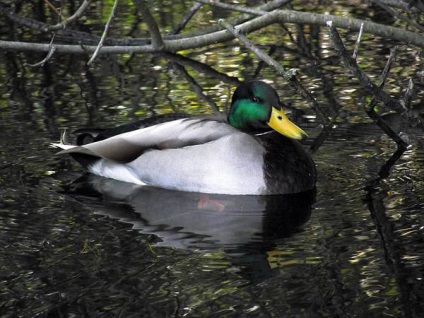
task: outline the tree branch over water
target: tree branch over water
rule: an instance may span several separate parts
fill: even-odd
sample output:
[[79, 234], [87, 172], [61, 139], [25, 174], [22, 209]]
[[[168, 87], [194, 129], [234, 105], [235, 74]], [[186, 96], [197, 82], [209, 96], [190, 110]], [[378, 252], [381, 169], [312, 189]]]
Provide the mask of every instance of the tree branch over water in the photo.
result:
[[115, 0], [113, 7], [107, 22], [104, 29], [103, 33], [98, 45], [97, 45], [96, 49], [93, 54], [89, 61], [86, 63], [89, 65], [92, 63], [99, 53], [102, 47], [108, 31], [112, 21], [114, 17], [118, 2], [118, 0]]
[[359, 81], [365, 92], [371, 95], [375, 98], [383, 103], [387, 107], [395, 111], [409, 120], [410, 125], [414, 127], [418, 126], [423, 128], [423, 123], [418, 117], [413, 114], [403, 105], [398, 101], [387, 94], [370, 80], [370, 79], [365, 73], [357, 64], [354, 58], [349, 54], [348, 54], [336, 28], [333, 26], [332, 21], [328, 21], [328, 25], [330, 33], [330, 37], [338, 54], [342, 60], [344, 65], [352, 72]]
[[87, 9], [89, 5], [90, 1], [88, 0], [84, 0], [84, 1], [78, 9], [73, 15], [57, 24], [49, 26], [45, 31], [53, 31], [57, 30], [64, 29], [69, 25], [78, 20], [84, 13]]
[[[249, 33], [263, 28], [276, 23], [286, 23], [305, 24], [325, 26], [327, 20], [332, 20], [334, 27], [345, 29], [352, 31], [358, 31], [363, 23], [363, 32], [402, 42], [424, 48], [424, 37], [422, 34], [409, 31], [368, 21], [342, 17], [289, 10], [276, 10], [250, 19], [240, 24], [236, 25], [238, 30], [243, 33]], [[138, 44], [142, 40], [144, 40], [145, 45], [132, 45], [137, 42], [135, 38], [130, 45], [119, 44], [119, 41], [102, 47], [101, 54], [144, 53], [165, 52], [163, 51], [172, 52], [203, 47], [231, 40], [235, 37], [226, 31], [214, 31], [204, 34], [197, 35], [189, 33], [177, 38], [163, 36], [163, 46], [160, 41], [161, 35], [157, 32], [153, 26], [153, 21], [147, 19], [146, 23], [150, 26], [152, 45], [148, 39], [138, 39]], [[49, 51], [49, 43], [37, 43], [10, 41], [0, 40], [0, 48], [9, 50], [28, 51]], [[67, 53], [71, 54], [93, 52], [95, 51], [97, 46], [93, 45], [85, 45], [84, 41], [79, 41], [78, 44], [60, 44], [55, 45], [57, 53]], [[16, 15], [8, 10], [2, 5], [0, 5], [0, 13], [4, 15], [15, 22], [24, 24], [28, 27], [43, 30], [49, 29], [49, 25], [38, 21], [33, 21], [34, 23]], [[92, 36], [86, 35], [91, 44], [93, 40]]]
[[[4, 16], [12, 24], [35, 31], [37, 41], [17, 40], [15, 36], [0, 40], [0, 50], [15, 51], [49, 52], [47, 57], [41, 62], [34, 65], [42, 65], [48, 62], [52, 54], [77, 54], [92, 55], [88, 65], [100, 55], [111, 54], [134, 54], [153, 53], [169, 61], [177, 59], [180, 66], [188, 66], [202, 73], [206, 70], [199, 64], [182, 56], [188, 51], [196, 49], [206, 48], [227, 42], [237, 38], [262, 61], [274, 67], [286, 78], [288, 82], [312, 107], [323, 124], [328, 126], [330, 116], [319, 108], [311, 93], [299, 83], [294, 75], [282, 68], [283, 63], [274, 59], [258, 46], [249, 41], [245, 35], [276, 24], [282, 27], [281, 39], [288, 33], [287, 42], [293, 42], [295, 49], [289, 47], [277, 37], [274, 45], [278, 46], [278, 54], [283, 50], [298, 52], [303, 49], [310, 50], [316, 41], [315, 53], [320, 51], [319, 43], [323, 40], [319, 36], [319, 28], [326, 25], [327, 21], [332, 21], [332, 34], [337, 33], [336, 28], [349, 31], [357, 31], [381, 37], [381, 41], [395, 40], [402, 44], [424, 48], [424, 37], [421, 32], [415, 32], [370, 21], [345, 17], [284, 9], [287, 4], [293, 5], [293, 1], [283, 0], [275, 0], [256, 7], [247, 7], [222, 3], [218, 1], [198, 0], [189, 10], [171, 34], [164, 32], [155, 18], [157, 13], [150, 10], [145, 0], [132, 0], [137, 10], [133, 17], [138, 27], [138, 13], [141, 17], [141, 21], [147, 26], [148, 37], [111, 37], [108, 31], [117, 11], [119, 15], [118, 1], [115, 0], [101, 37], [82, 31], [89, 28], [79, 28], [78, 22], [85, 15], [89, 16], [91, 4], [95, 2], [84, 0], [76, 10], [72, 7], [70, 16], [58, 23], [49, 23], [49, 18], [36, 20], [22, 15], [14, 5], [0, 4], [0, 16]], [[394, 98], [383, 91], [383, 83], [377, 85], [357, 66], [356, 59], [341, 53], [346, 50], [340, 38], [333, 36], [333, 41], [339, 41], [338, 50], [348, 68], [358, 78], [365, 90], [385, 105], [405, 117], [413, 125], [422, 127], [422, 121], [410, 111], [408, 106], [411, 102], [413, 94], [413, 82], [409, 85], [403, 100]], [[221, 26], [205, 23], [194, 31], [185, 31], [193, 21], [192, 16], [204, 14], [200, 12], [208, 6], [216, 7], [222, 10], [233, 12], [234, 16], [229, 18]], [[229, 83], [237, 83], [239, 79], [226, 76], [214, 70], [209, 69], [216, 79]], [[181, 67], [177, 67], [198, 92], [201, 97], [205, 99], [194, 78]], [[305, 57], [312, 63], [319, 63], [319, 53], [312, 54], [312, 49]], [[327, 92], [331, 92], [331, 80], [317, 76], [322, 80]], [[410, 6], [403, 9], [409, 12], [420, 12], [420, 6]], [[422, 30], [411, 14], [408, 24]], [[385, 7], [399, 5], [401, 1], [390, 5], [385, 1], [377, 1]], [[361, 36], [359, 35], [354, 56], [358, 54]], [[303, 33], [305, 25], [316, 33]], [[330, 97], [329, 103], [334, 106], [336, 98]], [[119, 23], [125, 23], [129, 20], [122, 19]], [[289, 24], [295, 24], [297, 28], [292, 28]], [[314, 43], [312, 36], [317, 35]], [[71, 29], [71, 25], [75, 26], [75, 30]]]
[[136, 5], [149, 29], [154, 50], [160, 51], [164, 50], [165, 45], [162, 39], [162, 35], [161, 34], [158, 26], [155, 20], [151, 14], [144, 0], [134, 0], [135, 5]]

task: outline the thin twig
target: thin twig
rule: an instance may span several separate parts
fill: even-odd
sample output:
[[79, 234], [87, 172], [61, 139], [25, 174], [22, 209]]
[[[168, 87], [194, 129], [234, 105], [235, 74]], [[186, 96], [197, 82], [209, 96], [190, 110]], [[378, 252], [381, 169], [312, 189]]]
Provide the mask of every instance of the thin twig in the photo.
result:
[[293, 69], [287, 70], [279, 63], [264, 52], [248, 40], [246, 36], [245, 36], [236, 29], [229, 23], [223, 19], [221, 19], [217, 22], [222, 26], [225, 27], [232, 35], [238, 39], [250, 50], [254, 53], [257, 57], [276, 69], [278, 73], [284, 77], [288, 81], [294, 78], [296, 74], [296, 70]]
[[[256, 69], [255, 70], [254, 75], [253, 73], [253, 78], [257, 78], [261, 72], [265, 64], [266, 63], [262, 60], [260, 60]], [[276, 49], [276, 45], [272, 45], [269, 50], [267, 54], [270, 56], [271, 56], [275, 53]]]
[[[215, 0], [196, 0], [196, 2], [209, 5], [223, 9], [228, 10], [244, 13], [255, 15], [262, 15], [268, 13], [267, 11], [239, 6], [223, 3], [220, 2]], [[291, 2], [288, 0], [284, 2]]]
[[349, 69], [359, 81], [365, 93], [369, 94], [373, 96], [387, 107], [399, 113], [400, 115], [408, 120], [410, 125], [414, 127], [419, 127], [423, 128], [424, 126], [421, 120], [413, 114], [394, 98], [387, 94], [371, 81], [369, 77], [360, 69], [355, 60], [348, 54], [344, 45], [336, 28], [332, 25], [331, 21], [326, 22], [330, 32], [330, 38], [334, 46], [336, 51], [347, 69]]
[[357, 40], [355, 44], [355, 48], [353, 53], [352, 58], [356, 60], [358, 53], [360, 44], [363, 31], [363, 27], [364, 25], [362, 22], [358, 35]]
[[60, 17], [62, 17], [62, 15], [60, 11], [49, 1], [48, 0], [44, 0], [45, 3]]
[[[378, 2], [386, 5], [392, 7], [398, 8], [409, 12], [410, 13], [419, 13], [421, 7], [421, 11], [424, 11], [424, 6], [420, 2], [411, 0], [405, 0], [407, 1], [399, 0], [378, 0]], [[377, 2], [377, 0], [372, 0], [373, 2]]]
[[[28, 64], [29, 66], [34, 67], [40, 66], [44, 66], [45, 63], [48, 62], [53, 55], [56, 50], [56, 48], [53, 44], [55, 37], [55, 35], [57, 34], [53, 33], [49, 44], [49, 49], [45, 58], [39, 62], [34, 64]], [[54, 10], [58, 15], [59, 22], [62, 17], [61, 13], [62, 9], [62, 7], [59, 8], [61, 9], [58, 9], [51, 4], [48, 0], [46, 0], [46, 3], [53, 8], [54, 8]]]
[[174, 35], [179, 33], [186, 25], [194, 15], [202, 6], [204, 4], [197, 2], [190, 8], [190, 9], [183, 18], [181, 22], [177, 24], [177, 25], [170, 33], [170, 35]]
[[80, 17], [81, 17], [88, 7], [89, 5], [90, 0], [84, 0], [84, 1], [74, 14], [68, 18], [59, 23], [55, 25], [48, 26], [45, 31], [52, 31], [56, 30], [65, 29], [67, 25], [71, 24], [72, 23]]
[[87, 65], [90, 65], [94, 60], [97, 56], [99, 52], [102, 47], [108, 31], [112, 21], [114, 17], [116, 8], [117, 8], [118, 0], [115, 0], [113, 7], [107, 22], [105, 26], [104, 31], [100, 40], [92, 56], [88, 62]]
[[203, 93], [203, 89], [201, 87], [190, 75], [183, 66], [177, 63], [173, 63], [174, 67], [176, 67], [178, 70], [185, 78], [188, 81], [199, 98], [203, 100], [210, 105], [212, 109], [215, 113], [219, 113], [219, 110], [217, 106], [213, 100], [209, 97]]
[[385, 10], [394, 17], [395, 17], [414, 27], [418, 30], [422, 32], [424, 32], [424, 27], [417, 23], [411, 20], [407, 17], [399, 13], [388, 6], [384, 4], [379, 1], [372, 0], [372, 2], [376, 4]]
[[260, 59], [269, 65], [275, 68], [280, 75], [288, 81], [289, 85], [305, 99], [318, 116], [321, 122], [326, 126], [330, 125], [330, 120], [324, 115], [315, 99], [313, 97], [310, 92], [305, 89], [298, 81], [295, 75], [296, 74], [295, 70], [285, 70], [283, 66], [264, 52], [261, 50], [248, 40], [248, 38], [242, 34], [237, 30], [230, 24], [224, 20], [220, 18], [219, 24], [225, 27], [231, 34], [238, 39], [250, 50]]
[[372, 110], [367, 111], [368, 116], [375, 121], [376, 125], [380, 127], [397, 145], [399, 150], [400, 149], [404, 149], [403, 150], [407, 149], [408, 144], [397, 134], [387, 122], [372, 109]]
[[144, 0], [134, 0], [135, 3], [142, 16], [144, 21], [147, 25], [150, 33], [153, 48], [159, 51], [163, 50], [165, 47], [159, 28], [154, 18], [151, 14]]
[[[405, 141], [395, 132], [385, 120], [384, 121], [375, 110], [375, 106], [378, 99], [374, 93], [373, 97], [368, 107], [364, 107], [366, 112], [370, 118], [374, 120], [377, 125], [397, 144], [399, 149], [406, 149], [407, 145]], [[352, 71], [356, 75], [362, 72], [357, 65], [355, 60], [348, 53], [341, 39], [338, 34], [336, 29], [331, 30], [331, 23], [329, 23], [330, 30], [331, 34], [331, 38], [338, 54], [343, 61], [345, 65], [349, 65], [348, 69]], [[373, 84], [364, 73], [361, 78], [358, 78], [363, 86], [364, 84], [364, 78], [368, 79], [365, 85], [370, 85], [370, 83], [376, 87], [373, 91], [382, 91], [393, 61], [395, 57], [396, 49], [393, 49], [380, 78], [380, 84], [378, 87]]]
[[228, 75], [224, 73], [219, 72], [210, 66], [182, 55], [173, 53], [162, 52], [157, 55], [171, 61], [179, 64], [185, 67], [189, 67], [206, 76], [210, 77], [215, 78], [220, 81], [230, 84], [237, 87], [241, 83], [237, 77], [233, 77]]
[[384, 86], [389, 72], [390, 72], [392, 66], [395, 61], [397, 52], [397, 45], [390, 50], [390, 54], [388, 60], [382, 73], [380, 77], [380, 81], [379, 86], [382, 90]]
[[[375, 122], [390, 138], [396, 142], [398, 149], [403, 150], [407, 149], [407, 142], [399, 136], [399, 135], [393, 128], [393, 127], [388, 124], [387, 121], [382, 118], [375, 109], [377, 102], [376, 98], [373, 96], [369, 104], [365, 109], [368, 116], [375, 121]], [[393, 47], [395, 48], [391, 49], [390, 55], [387, 61], [384, 69], [380, 77], [379, 89], [383, 89], [385, 85], [387, 77], [395, 60], [397, 49], [397, 47]]]
[[[380, 76], [380, 82], [378, 87], [383, 90], [385, 85], [386, 80], [396, 56], [397, 51], [397, 47], [395, 47], [390, 50], [390, 54], [385, 66], [384, 70]], [[377, 103], [377, 99], [373, 96], [369, 104], [365, 109], [367, 112], [373, 110]]]
[[403, 97], [400, 102], [408, 109], [410, 109], [411, 105], [412, 98], [415, 91], [415, 87], [414, 83], [412, 79], [409, 79], [407, 88]]
[[34, 64], [28, 64], [29, 66], [34, 67], [40, 66], [44, 66], [44, 65], [52, 56], [56, 50], [55, 46], [53, 46], [53, 42], [54, 42], [55, 35], [53, 33], [50, 44], [50, 48], [45, 58], [39, 62]]

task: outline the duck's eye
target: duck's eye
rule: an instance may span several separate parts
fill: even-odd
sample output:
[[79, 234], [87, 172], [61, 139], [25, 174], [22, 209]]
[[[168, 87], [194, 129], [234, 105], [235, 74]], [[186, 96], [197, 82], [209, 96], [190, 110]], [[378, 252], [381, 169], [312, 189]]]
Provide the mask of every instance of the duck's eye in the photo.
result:
[[252, 96], [251, 100], [254, 102], [260, 103], [258, 102], [260, 102], [260, 98], [255, 96]]

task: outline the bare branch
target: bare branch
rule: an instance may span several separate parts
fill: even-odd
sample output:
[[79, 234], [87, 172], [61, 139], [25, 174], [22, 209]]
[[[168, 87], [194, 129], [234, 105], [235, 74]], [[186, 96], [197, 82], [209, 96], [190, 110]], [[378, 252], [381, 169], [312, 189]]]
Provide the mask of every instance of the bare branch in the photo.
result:
[[188, 22], [198, 10], [202, 7], [202, 3], [197, 2], [197, 3], [194, 4], [183, 18], [183, 19], [170, 33], [171, 35], [176, 34], [178, 34], [185, 26]]
[[189, 82], [197, 96], [202, 100], [206, 102], [212, 109], [215, 113], [219, 113], [219, 110], [213, 99], [203, 93], [203, 89], [202, 88], [193, 78], [186, 70], [183, 66], [177, 63], [173, 63], [174, 67], [182, 74], [185, 79]]
[[415, 91], [415, 87], [414, 83], [412, 79], [409, 79], [407, 88], [403, 97], [400, 102], [408, 109], [410, 109], [411, 105], [412, 98]]
[[149, 29], [152, 41], [153, 48], [156, 50], [160, 51], [164, 49], [165, 45], [162, 38], [159, 28], [156, 22], [150, 12], [144, 0], [134, 0], [135, 5], [136, 5]]
[[110, 26], [112, 20], [114, 16], [116, 8], [117, 8], [118, 0], [115, 0], [113, 7], [107, 22], [105, 26], [104, 31], [100, 40], [92, 56], [88, 62], [87, 64], [90, 65], [94, 60], [97, 56], [100, 50], [103, 46], [103, 43], [105, 39]]
[[[234, 5], [223, 3], [220, 2], [215, 0], [196, 0], [196, 2], [204, 4], [206, 4], [228, 10], [255, 15], [262, 15], [268, 13], [268, 12], [263, 10]], [[285, 2], [290, 2], [290, 0], [285, 0], [287, 1], [282, 1]]]
[[352, 56], [354, 60], [355, 59], [356, 60], [359, 49], [359, 47], [363, 31], [363, 24], [362, 22], [358, 35], [357, 40], [355, 44], [355, 48]]
[[383, 71], [380, 77], [380, 82], [379, 86], [382, 90], [384, 86], [389, 72], [390, 71], [392, 66], [395, 61], [395, 59], [397, 51], [397, 47], [391, 48], [389, 58]]
[[393, 16], [401, 20], [414, 27], [422, 32], [424, 32], [424, 27], [415, 22], [411, 20], [407, 17], [399, 13], [388, 6], [380, 2], [381, 1], [372, 0], [372, 2], [376, 4], [385, 10]]
[[[411, 3], [408, 3], [408, 1], [397, 0], [378, 0], [378, 2], [384, 4], [388, 6], [400, 8], [402, 9], [413, 13], [421, 11], [424, 11], [424, 5], [418, 1], [409, 1]], [[375, 2], [377, 1], [373, 0], [371, 1]]]
[[[407, 149], [407, 144], [398, 134], [393, 127], [386, 122], [378, 113], [375, 109], [377, 102], [376, 98], [373, 96], [368, 106], [369, 107], [364, 107], [367, 114], [370, 118], [374, 120], [377, 125], [397, 144], [399, 149]], [[380, 77], [379, 89], [383, 89], [384, 88], [387, 77], [390, 71], [396, 56], [397, 49], [396, 47], [391, 50], [390, 55], [387, 61], [384, 69]]]
[[[43, 32], [46, 32], [51, 25], [19, 15], [14, 12], [10, 11], [8, 7], [0, 2], [0, 14], [2, 14], [12, 21], [22, 26]], [[101, 38], [91, 34], [79, 31], [67, 29], [60, 29], [56, 31], [57, 37], [65, 38], [81, 45], [97, 45]], [[131, 46], [150, 45], [152, 39], [148, 38], [108, 38], [104, 40], [108, 45], [119, 46]], [[164, 35], [162, 39], [167, 40], [189, 38], [215, 32], [219, 30], [219, 26], [215, 25], [211, 25], [211, 26], [185, 34], [173, 35]], [[271, 11], [281, 7], [281, 4], [288, 0], [274, 0], [258, 6], [257, 9], [265, 11]], [[240, 24], [251, 18], [251, 15], [247, 14], [241, 14], [236, 17], [229, 20], [234, 24]], [[140, 51], [145, 53], [145, 50]]]
[[233, 77], [228, 75], [224, 73], [219, 72], [206, 64], [200, 62], [178, 54], [164, 52], [157, 55], [166, 59], [179, 64], [185, 67], [187, 66], [209, 77], [215, 78], [222, 82], [230, 84], [234, 86], [238, 86], [241, 82], [239, 81], [237, 77]]
[[62, 15], [60, 11], [60, 10], [57, 9], [50, 1], [46, 0], [43, 1], [60, 17], [62, 17]]
[[225, 27], [232, 35], [238, 39], [250, 50], [259, 58], [265, 62], [269, 65], [275, 68], [280, 75], [281, 75], [288, 81], [295, 77], [297, 71], [293, 70], [287, 70], [279, 63], [261, 50], [248, 40], [247, 37], [237, 30], [230, 24], [223, 19], [220, 19], [218, 22], [220, 25]]
[[[397, 47], [394, 47], [394, 48], [390, 50], [390, 54], [385, 66], [384, 70], [380, 76], [380, 82], [378, 88], [383, 89], [385, 85], [386, 80], [396, 56], [397, 51]], [[367, 113], [374, 110], [374, 108], [377, 104], [377, 100], [374, 95], [366, 108], [365, 106], [365, 110]]]
[[[238, 30], [245, 34], [252, 32], [274, 23], [297, 23], [319, 25], [325, 26], [327, 20], [332, 19], [335, 26], [352, 30], [359, 30], [362, 23], [364, 23], [364, 32], [373, 34], [411, 44], [424, 48], [424, 35], [407, 31], [401, 29], [361, 20], [338, 17], [327, 15], [293, 11], [289, 10], [276, 10], [262, 16], [252, 19], [237, 26]], [[194, 36], [186, 35], [185, 37], [176, 39], [172, 38], [169, 40], [165, 38], [164, 43], [167, 51], [173, 52], [206, 46], [220, 42], [231, 40], [235, 37], [225, 30]], [[150, 53], [164, 51], [154, 47], [150, 44], [143, 45], [118, 46], [109, 46], [103, 47], [99, 54], [140, 53]], [[0, 48], [19, 50], [49, 51], [49, 44], [33, 44], [22, 42], [9, 42], [0, 40]], [[83, 53], [95, 51], [96, 46], [89, 45], [82, 47], [79, 45], [56, 45], [56, 52], [71, 53]], [[3, 11], [1, 4], [0, 11]]]
[[82, 16], [83, 13], [85, 12], [89, 5], [90, 0], [84, 0], [84, 1], [78, 9], [73, 15], [59, 23], [55, 25], [50, 26], [44, 31], [52, 31], [61, 29], [65, 29], [68, 25], [72, 23]]
[[51, 41], [49, 45], [50, 47], [50, 48], [48, 52], [46, 57], [41, 61], [37, 63], [33, 64], [28, 64], [32, 67], [43, 66], [52, 56], [56, 50], [57, 49], [53, 46], [54, 36], [53, 34]]
[[372, 82], [368, 76], [360, 69], [356, 62], [348, 53], [342, 41], [338, 32], [329, 20], [328, 25], [330, 33], [330, 38], [334, 46], [337, 53], [347, 69], [349, 69], [352, 73], [359, 81], [364, 91], [383, 103], [387, 107], [399, 113], [403, 117], [407, 118], [411, 126], [418, 126], [422, 128], [424, 127], [422, 121], [413, 114], [400, 103], [398, 101], [387, 94]]
[[399, 149], [406, 149], [407, 147], [407, 143], [399, 136], [397, 132], [396, 133], [389, 124], [380, 116], [373, 109], [367, 111], [368, 116], [375, 121], [376, 124], [396, 143]]

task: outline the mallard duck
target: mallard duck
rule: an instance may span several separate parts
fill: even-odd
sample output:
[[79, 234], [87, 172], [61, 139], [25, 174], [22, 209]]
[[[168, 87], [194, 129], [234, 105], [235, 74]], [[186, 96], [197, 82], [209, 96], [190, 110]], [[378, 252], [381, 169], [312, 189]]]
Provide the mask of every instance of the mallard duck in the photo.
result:
[[109, 130], [84, 133], [80, 136], [90, 137], [93, 142], [81, 145], [53, 144], [63, 149], [59, 154], [69, 154], [86, 168], [89, 172], [101, 176], [137, 184], [191, 192], [212, 193], [236, 195], [264, 195], [297, 193], [313, 189], [316, 181], [316, 170], [312, 159], [298, 141], [306, 137], [306, 133], [300, 128], [290, 121], [282, 109], [277, 92], [267, 83], [260, 81], [243, 82], [234, 92], [230, 109], [227, 117], [221, 113], [213, 115], [179, 118], [167, 122], [155, 123], [151, 120], [123, 126]]

